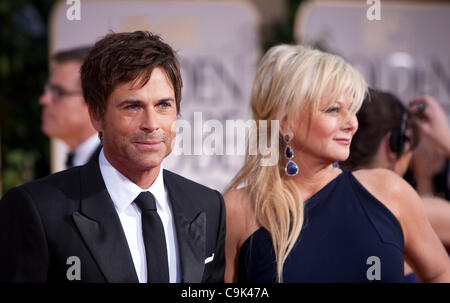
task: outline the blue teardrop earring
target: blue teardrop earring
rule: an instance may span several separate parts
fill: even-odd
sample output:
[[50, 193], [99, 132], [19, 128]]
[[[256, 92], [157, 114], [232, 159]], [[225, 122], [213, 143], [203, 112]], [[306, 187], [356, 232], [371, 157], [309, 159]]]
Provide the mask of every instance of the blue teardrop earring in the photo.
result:
[[294, 154], [293, 150], [289, 144], [290, 139], [291, 140], [290, 136], [287, 133], [284, 137], [284, 140], [286, 144], [284, 155], [289, 160], [286, 165], [285, 170], [286, 175], [289, 176], [294, 176], [298, 174], [298, 170], [299, 170], [297, 165], [292, 159], [294, 158]]

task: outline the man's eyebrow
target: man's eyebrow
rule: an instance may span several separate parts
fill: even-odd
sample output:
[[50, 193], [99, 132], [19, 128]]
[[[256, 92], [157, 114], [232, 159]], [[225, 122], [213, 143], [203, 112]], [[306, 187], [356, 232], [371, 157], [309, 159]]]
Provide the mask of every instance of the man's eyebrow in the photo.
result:
[[158, 102], [169, 102], [167, 101], [175, 102], [174, 98], [170, 97], [166, 97], [168, 98], [163, 98], [158, 100]]
[[54, 89], [64, 90], [66, 91], [69, 89], [67, 89], [63, 86], [59, 84], [56, 84], [48, 83], [48, 86]]
[[[120, 106], [121, 106], [129, 104], [140, 104], [145, 103], [144, 101], [137, 99], [126, 99], [122, 101], [117, 105]], [[175, 102], [174, 98], [170, 97], [166, 97], [168, 98], [162, 98], [157, 101], [158, 103], [163, 102]]]
[[144, 101], [136, 99], [126, 99], [122, 101], [118, 104], [120, 106], [128, 104], [137, 104], [144, 103]]

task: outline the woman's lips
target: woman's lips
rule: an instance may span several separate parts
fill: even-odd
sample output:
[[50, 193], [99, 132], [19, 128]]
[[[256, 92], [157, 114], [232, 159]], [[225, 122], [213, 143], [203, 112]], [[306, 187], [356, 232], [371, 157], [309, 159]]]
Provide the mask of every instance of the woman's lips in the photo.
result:
[[350, 139], [340, 138], [335, 138], [334, 140], [338, 143], [344, 145], [350, 145], [351, 141]]

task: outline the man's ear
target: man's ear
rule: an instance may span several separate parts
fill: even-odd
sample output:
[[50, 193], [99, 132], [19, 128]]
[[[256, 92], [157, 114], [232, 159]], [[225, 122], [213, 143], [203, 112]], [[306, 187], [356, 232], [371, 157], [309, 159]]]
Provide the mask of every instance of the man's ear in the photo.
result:
[[89, 114], [91, 122], [93, 126], [98, 132], [102, 132], [103, 130], [103, 126], [102, 119], [97, 116], [90, 108], [89, 110]]

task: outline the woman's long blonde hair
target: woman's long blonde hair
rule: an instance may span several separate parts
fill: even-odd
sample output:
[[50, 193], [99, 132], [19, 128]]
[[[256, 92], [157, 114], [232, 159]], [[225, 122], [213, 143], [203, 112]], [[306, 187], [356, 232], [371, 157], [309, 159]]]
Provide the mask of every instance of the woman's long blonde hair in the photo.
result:
[[[367, 88], [365, 80], [360, 73], [338, 56], [297, 45], [280, 45], [271, 48], [262, 58], [253, 84], [251, 99], [251, 107], [254, 119], [257, 123], [257, 130], [251, 134], [249, 140], [255, 140], [251, 136], [256, 135], [259, 140], [259, 120], [266, 120], [268, 127], [267, 134], [269, 143], [271, 139], [270, 120], [286, 121], [293, 130], [301, 111], [306, 110], [310, 113], [309, 128], [318, 110], [320, 99], [326, 88], [334, 100], [350, 90], [353, 100], [351, 111], [356, 113], [361, 105]], [[260, 165], [263, 156], [259, 153], [250, 156], [248, 148], [244, 164], [225, 191], [230, 191], [242, 186], [249, 196], [258, 223], [270, 233], [276, 258], [278, 282], [282, 282], [284, 262], [296, 242], [302, 228], [304, 217], [303, 211], [304, 203], [299, 188], [284, 174], [284, 168], [286, 161], [282, 156], [278, 158], [277, 165], [267, 166]], [[283, 155], [285, 144], [282, 133], [277, 147], [279, 155]]]

